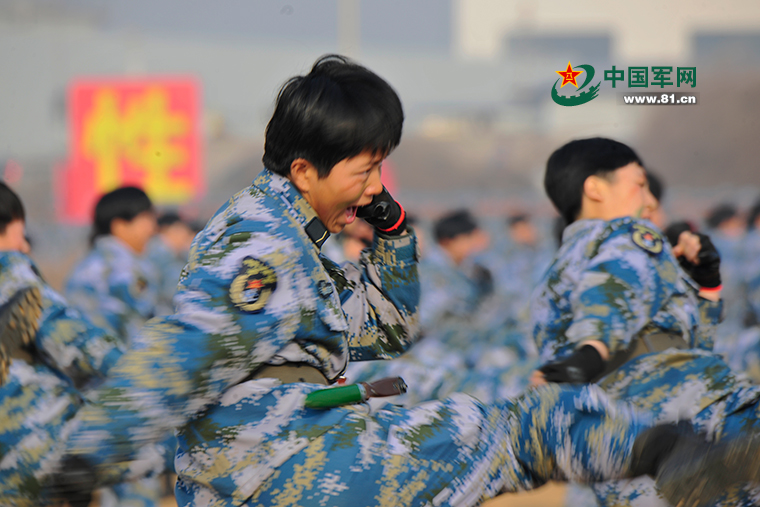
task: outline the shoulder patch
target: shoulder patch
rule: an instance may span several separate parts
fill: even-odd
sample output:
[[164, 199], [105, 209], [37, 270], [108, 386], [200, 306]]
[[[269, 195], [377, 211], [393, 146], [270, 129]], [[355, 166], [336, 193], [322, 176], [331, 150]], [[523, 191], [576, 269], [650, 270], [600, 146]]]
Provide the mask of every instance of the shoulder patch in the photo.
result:
[[663, 240], [661, 235], [656, 231], [642, 224], [633, 224], [632, 239], [633, 243], [649, 253], [658, 254], [663, 251]]
[[231, 302], [240, 310], [247, 313], [255, 313], [260, 311], [264, 308], [277, 285], [275, 272], [268, 264], [252, 257], [246, 257], [243, 261], [239, 273], [232, 281], [229, 292]]
[[134, 283], [130, 286], [130, 291], [134, 297], [138, 298], [143, 296], [143, 294], [148, 287], [148, 282], [143, 276], [138, 276]]

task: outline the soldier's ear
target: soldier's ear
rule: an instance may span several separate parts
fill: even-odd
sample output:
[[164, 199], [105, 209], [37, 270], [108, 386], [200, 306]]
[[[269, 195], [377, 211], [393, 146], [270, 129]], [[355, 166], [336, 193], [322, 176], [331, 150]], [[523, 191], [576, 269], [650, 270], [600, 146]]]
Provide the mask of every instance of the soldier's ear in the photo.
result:
[[585, 179], [583, 186], [583, 190], [584, 196], [593, 201], [598, 202], [602, 201], [604, 197], [604, 188], [608, 182], [605, 179], [595, 175], [592, 175]]
[[290, 167], [290, 173], [289, 178], [297, 188], [301, 194], [308, 194], [312, 188], [314, 183], [318, 178], [318, 170], [310, 162], [303, 158], [298, 158], [293, 160]]

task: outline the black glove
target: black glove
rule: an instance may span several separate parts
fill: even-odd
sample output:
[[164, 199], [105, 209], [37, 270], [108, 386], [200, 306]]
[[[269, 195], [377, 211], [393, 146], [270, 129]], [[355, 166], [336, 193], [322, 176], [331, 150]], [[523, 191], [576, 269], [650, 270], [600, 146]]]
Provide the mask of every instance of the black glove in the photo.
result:
[[357, 217], [362, 218], [380, 232], [389, 235], [401, 235], [406, 229], [406, 215], [404, 210], [399, 203], [395, 201], [384, 186], [383, 191], [379, 194], [375, 195], [371, 203], [367, 205], [358, 207], [357, 212]]
[[699, 233], [694, 233], [700, 238], [701, 247], [698, 256], [698, 265], [687, 260], [682, 256], [678, 258], [679, 262], [682, 267], [700, 287], [709, 289], [721, 286], [720, 265], [720, 254], [707, 235]]
[[92, 493], [99, 486], [96, 484], [95, 473], [91, 465], [81, 457], [69, 456], [62, 461], [58, 472], [53, 475], [43, 488], [43, 496], [49, 500], [67, 503], [72, 507], [88, 507], [92, 500]]
[[564, 360], [546, 364], [537, 370], [543, 372], [546, 382], [563, 383], [588, 383], [592, 380], [604, 370], [604, 361], [596, 348], [590, 345], [585, 345]]

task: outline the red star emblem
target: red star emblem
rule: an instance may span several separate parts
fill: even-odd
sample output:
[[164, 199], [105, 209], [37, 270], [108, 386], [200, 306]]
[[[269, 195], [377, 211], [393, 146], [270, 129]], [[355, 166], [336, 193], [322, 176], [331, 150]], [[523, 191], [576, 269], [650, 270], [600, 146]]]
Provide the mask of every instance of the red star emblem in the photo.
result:
[[570, 61], [568, 64], [567, 69], [564, 71], [554, 71], [557, 73], [564, 79], [560, 87], [560, 88], [564, 87], [567, 83], [572, 83], [577, 89], [578, 85], [576, 77], [584, 71], [573, 71]]
[[260, 280], [256, 279], [252, 279], [254, 280], [249, 280], [247, 284], [246, 289], [261, 289], [263, 286], [263, 284]]

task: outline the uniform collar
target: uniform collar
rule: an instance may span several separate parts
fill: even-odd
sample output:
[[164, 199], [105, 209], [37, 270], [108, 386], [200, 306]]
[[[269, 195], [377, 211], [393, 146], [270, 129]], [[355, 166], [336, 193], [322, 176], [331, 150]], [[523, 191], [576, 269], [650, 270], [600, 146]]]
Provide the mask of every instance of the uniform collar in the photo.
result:
[[658, 230], [652, 223], [645, 219], [630, 217], [617, 218], [607, 221], [600, 219], [589, 219], [577, 220], [565, 228], [562, 235], [562, 244], [573, 238], [585, 234], [586, 234], [600, 224], [605, 224], [607, 228], [614, 230], [632, 224], [639, 223]]
[[139, 255], [121, 240], [111, 235], [104, 235], [95, 238], [93, 245], [94, 249], [114, 255], [127, 255], [135, 257]]
[[298, 222], [315, 245], [319, 250], [331, 234], [318, 217], [316, 212], [295, 187], [290, 180], [265, 168], [253, 182], [253, 185], [266, 193], [279, 198], [285, 205], [292, 217]]
[[578, 235], [583, 234], [588, 230], [592, 228], [597, 224], [604, 221], [600, 219], [585, 219], [581, 220], [576, 220], [564, 229], [562, 235], [562, 243], [564, 244], [572, 238]]

